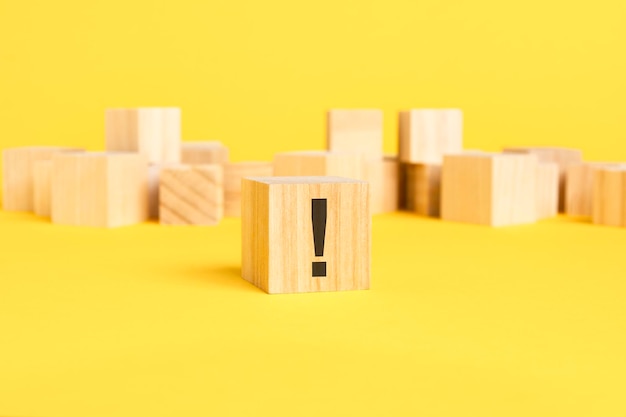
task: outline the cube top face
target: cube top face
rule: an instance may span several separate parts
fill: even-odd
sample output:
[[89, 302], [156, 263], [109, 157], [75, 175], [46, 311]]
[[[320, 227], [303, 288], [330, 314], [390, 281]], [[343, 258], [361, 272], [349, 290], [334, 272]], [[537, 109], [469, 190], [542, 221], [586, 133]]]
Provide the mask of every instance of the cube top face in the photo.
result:
[[461, 152], [462, 148], [463, 124], [463, 115], [461, 109], [414, 109], [401, 112], [399, 116], [400, 146], [400, 158], [403, 162], [440, 164], [444, 154], [453, 154]]
[[540, 162], [555, 162], [562, 168], [568, 165], [574, 164], [582, 162], [582, 151], [577, 149], [553, 147], [507, 147], [504, 151], [508, 153], [529, 153], [537, 155]]
[[243, 196], [244, 200], [242, 220], [243, 265], [242, 272], [244, 278], [269, 293], [285, 293], [369, 289], [371, 230], [371, 218], [369, 212], [368, 184], [362, 181], [331, 177], [262, 177], [243, 179]]
[[327, 146], [330, 151], [340, 151], [357, 152], [361, 153], [368, 158], [379, 158], [382, 156], [383, 142], [383, 114], [382, 110], [376, 109], [334, 109], [327, 112]]

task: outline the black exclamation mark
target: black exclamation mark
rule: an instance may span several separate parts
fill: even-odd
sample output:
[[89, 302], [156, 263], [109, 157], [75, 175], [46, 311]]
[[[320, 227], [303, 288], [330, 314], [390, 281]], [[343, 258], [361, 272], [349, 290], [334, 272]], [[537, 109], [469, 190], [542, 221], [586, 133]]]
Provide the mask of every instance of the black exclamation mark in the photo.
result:
[[[324, 255], [324, 249], [325, 235], [327, 216], [327, 199], [312, 199], [312, 220], [314, 244], [316, 257], [320, 257]], [[312, 262], [312, 277], [326, 277], [326, 262]]]

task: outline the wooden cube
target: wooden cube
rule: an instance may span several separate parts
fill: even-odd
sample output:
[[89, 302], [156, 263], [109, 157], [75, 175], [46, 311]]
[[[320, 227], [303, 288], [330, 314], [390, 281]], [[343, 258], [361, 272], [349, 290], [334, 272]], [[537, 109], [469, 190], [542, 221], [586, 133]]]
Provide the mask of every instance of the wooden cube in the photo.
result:
[[522, 224], [535, 222], [537, 218], [536, 192], [537, 160], [533, 155], [517, 154], [502, 154], [472, 153], [445, 156], [442, 171], [441, 218], [446, 220], [495, 226]]
[[370, 209], [372, 214], [377, 214], [393, 212], [398, 210], [399, 204], [399, 163], [397, 157], [386, 157], [379, 160], [370, 160], [365, 163], [365, 179], [370, 183]]
[[88, 153], [60, 153], [54, 155], [52, 167], [52, 192], [51, 215], [53, 223], [69, 225], [101, 227], [114, 227], [134, 224], [147, 220], [148, 216], [147, 160], [145, 156], [135, 153], [113, 152], [90, 152]]
[[565, 192], [566, 196], [565, 207], [565, 214], [572, 216], [577, 216], [592, 217], [593, 211], [593, 193], [594, 171], [599, 168], [615, 166], [619, 166], [619, 164], [604, 162], [585, 162], [583, 163], [569, 165], [566, 170], [565, 179]]
[[537, 194], [536, 200], [537, 204], [537, 218], [540, 219], [555, 217], [558, 213], [559, 181], [559, 169], [556, 163], [545, 162], [537, 164], [537, 184], [536, 188]]
[[160, 223], [166, 225], [217, 225], [223, 217], [223, 169], [221, 165], [215, 164], [213, 165], [182, 165], [164, 168], [161, 172], [159, 184], [159, 215]]
[[594, 180], [593, 187], [593, 209], [592, 220], [594, 224], [621, 227], [626, 227], [626, 167], [622, 166], [612, 166], [608, 167], [598, 167], [593, 173]]
[[51, 160], [54, 154], [60, 152], [72, 152], [79, 151], [78, 149], [62, 147], [21, 147], [17, 148], [11, 148], [3, 150], [3, 209], [9, 211], [33, 211], [35, 207], [34, 204], [34, 166], [37, 161], [46, 160]]
[[364, 155], [365, 159], [379, 159], [383, 157], [383, 114], [382, 110], [374, 109], [334, 109], [327, 112], [327, 149], [331, 151], [346, 152], [358, 152]]
[[242, 179], [246, 177], [255, 176], [260, 176], [264, 177], [273, 175], [273, 164], [270, 162], [261, 162], [245, 161], [247, 162], [229, 163], [224, 166], [224, 216], [229, 217], [240, 217], [242, 204], [241, 193]]
[[406, 210], [414, 212], [420, 215], [434, 217], [439, 217], [440, 213], [441, 185], [441, 165], [437, 164], [423, 164], [403, 163], [402, 167], [404, 179], [405, 206]]
[[39, 216], [44, 217], [50, 217], [51, 209], [52, 168], [52, 160], [39, 160], [34, 163], [33, 180], [33, 195], [34, 213]]
[[220, 142], [218, 141], [196, 141], [192, 142], [182, 142], [181, 147], [181, 162], [184, 164], [226, 164], [229, 160], [229, 149]]
[[368, 183], [363, 181], [336, 177], [253, 177], [243, 180], [242, 247], [242, 277], [270, 294], [304, 292], [369, 289], [370, 274], [371, 220], [368, 204]]
[[458, 109], [413, 109], [399, 113], [399, 153], [401, 162], [410, 163], [441, 164], [444, 155], [462, 152], [463, 120], [462, 110]]
[[539, 162], [552, 162], [557, 164], [559, 168], [559, 211], [564, 213], [566, 202], [566, 171], [569, 166], [582, 163], [582, 151], [575, 149], [562, 148], [554, 147], [509, 147], [504, 149], [504, 153], [527, 153], [536, 155]]
[[180, 161], [181, 153], [180, 147], [181, 139], [181, 112], [179, 108], [120, 108], [118, 109], [107, 109], [105, 115], [105, 127], [106, 149], [110, 151], [120, 151], [137, 152], [147, 157], [150, 163], [176, 163]]
[[274, 161], [274, 176], [337, 176], [358, 179], [363, 179], [365, 174], [365, 162], [362, 154], [354, 152], [305, 151], [296, 151], [292, 152], [284, 152], [275, 154]]

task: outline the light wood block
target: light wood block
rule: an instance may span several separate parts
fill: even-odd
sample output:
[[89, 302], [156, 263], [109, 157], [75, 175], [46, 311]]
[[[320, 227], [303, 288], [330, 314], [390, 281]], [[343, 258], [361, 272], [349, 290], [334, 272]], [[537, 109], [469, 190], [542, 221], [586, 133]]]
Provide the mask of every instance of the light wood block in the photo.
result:
[[441, 165], [437, 164], [423, 164], [403, 163], [405, 194], [406, 209], [420, 215], [434, 217], [439, 217], [440, 213], [441, 185]]
[[382, 110], [374, 109], [333, 109], [328, 111], [327, 116], [327, 149], [336, 152], [358, 152], [363, 154], [366, 159], [379, 159], [383, 157], [383, 114]]
[[149, 163], [176, 163], [180, 161], [181, 153], [181, 110], [177, 108], [120, 108], [118, 109], [107, 109], [105, 115], [105, 127], [106, 149], [110, 151], [118, 151], [137, 152], [147, 157]]
[[174, 167], [165, 167], [161, 172], [159, 184], [159, 213], [160, 223], [166, 225], [217, 225], [223, 217], [224, 200], [223, 179], [223, 167], [217, 163], [212, 165], [182, 165]]
[[537, 164], [537, 196], [536, 200], [537, 204], [537, 218], [542, 219], [554, 217], [558, 214], [559, 178], [559, 166], [555, 163], [546, 162]]
[[39, 160], [34, 163], [33, 180], [33, 193], [34, 213], [39, 216], [48, 218], [51, 214], [51, 207], [52, 169], [52, 160]]
[[626, 168], [622, 166], [618, 167], [612, 166], [610, 167], [599, 167], [593, 171], [593, 199], [592, 220], [594, 224], [621, 227], [626, 227]]
[[21, 147], [5, 149], [2, 153], [3, 159], [3, 209], [9, 211], [33, 211], [35, 207], [34, 202], [34, 166], [37, 161], [46, 160], [51, 160], [54, 154], [60, 152], [73, 152], [80, 151], [79, 149], [63, 147]]
[[399, 204], [399, 163], [397, 157], [386, 157], [380, 160], [370, 160], [366, 162], [365, 180], [369, 182], [370, 186], [370, 208], [372, 214], [377, 214], [393, 212], [398, 210]]
[[196, 141], [192, 142], [182, 142], [181, 147], [181, 162], [184, 164], [225, 164], [229, 162], [229, 149], [220, 142], [218, 141]]
[[368, 204], [368, 183], [363, 181], [334, 177], [252, 177], [243, 180], [242, 249], [242, 277], [270, 294], [368, 289], [370, 280], [371, 220]]
[[532, 155], [518, 154], [503, 154], [473, 153], [445, 156], [442, 171], [441, 218], [446, 220], [486, 225], [497, 226], [532, 223], [537, 219], [536, 187], [537, 179], [537, 158]]
[[401, 162], [410, 163], [441, 164], [444, 155], [462, 152], [463, 132], [463, 115], [461, 109], [413, 109], [399, 113], [399, 154]]
[[557, 164], [559, 168], [559, 211], [564, 213], [566, 202], [566, 174], [567, 168], [571, 165], [576, 165], [582, 163], [582, 151], [575, 149], [552, 147], [508, 147], [504, 149], [504, 153], [528, 153], [536, 155], [539, 162], [552, 162]]
[[229, 217], [240, 217], [242, 207], [241, 193], [242, 179], [246, 177], [258, 176], [262, 177], [273, 176], [273, 164], [270, 162], [261, 162], [248, 161], [244, 162], [230, 163], [224, 165], [224, 216]]
[[114, 152], [60, 153], [54, 155], [52, 166], [52, 192], [51, 215], [53, 223], [68, 225], [102, 227], [115, 227], [140, 223], [148, 219], [148, 163], [146, 157], [136, 153]]
[[336, 176], [357, 179], [364, 179], [365, 173], [365, 161], [362, 154], [354, 152], [307, 151], [296, 151], [292, 152], [283, 152], [275, 154], [274, 161], [274, 176]]
[[587, 162], [583, 163], [569, 165], [566, 170], [565, 189], [566, 196], [565, 211], [566, 215], [575, 216], [592, 217], [593, 211], [593, 194], [594, 172], [597, 168], [616, 166], [620, 164], [605, 162]]

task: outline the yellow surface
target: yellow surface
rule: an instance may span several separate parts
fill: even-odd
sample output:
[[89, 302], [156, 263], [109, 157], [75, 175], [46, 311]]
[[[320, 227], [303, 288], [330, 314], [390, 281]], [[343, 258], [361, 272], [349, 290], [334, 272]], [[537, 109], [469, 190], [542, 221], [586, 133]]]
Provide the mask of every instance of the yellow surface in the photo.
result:
[[[561, 219], [533, 226], [496, 229], [438, 223], [399, 213], [374, 219], [372, 291], [282, 296], [267, 296], [239, 278], [239, 221], [230, 219], [216, 228], [170, 229], [151, 224], [111, 231], [55, 227], [26, 214], [0, 213], [0, 416], [53, 416], [362, 415], [423, 416], [625, 416], [623, 395], [626, 376], [625, 232]], [[588, 159], [626, 159], [624, 100], [626, 96], [626, 2], [621, 0], [508, 2], [499, 0], [313, 1], [130, 1], [126, 0], [32, 1], [0, 0], [0, 147], [42, 144], [104, 148], [104, 108], [114, 106], [182, 106], [184, 139], [220, 139], [230, 146], [234, 160], [270, 159], [275, 152], [324, 146], [324, 110], [330, 107], [381, 107], [385, 112], [385, 149], [395, 151], [396, 111], [403, 108], [459, 106], [466, 112], [465, 147], [493, 149], [517, 145], [558, 145], [582, 148]]]

